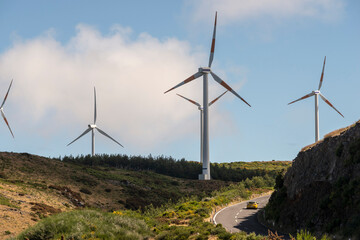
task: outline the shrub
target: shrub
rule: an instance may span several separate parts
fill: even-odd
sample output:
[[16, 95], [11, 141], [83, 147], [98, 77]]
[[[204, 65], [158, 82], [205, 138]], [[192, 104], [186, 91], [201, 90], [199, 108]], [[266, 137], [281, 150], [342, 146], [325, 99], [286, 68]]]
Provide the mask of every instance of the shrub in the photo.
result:
[[0, 205], [4, 205], [9, 207], [18, 208], [20, 207], [15, 204], [11, 203], [9, 199], [4, 196], [0, 194]]
[[[309, 231], [305, 230], [302, 229], [301, 231], [297, 233], [296, 238], [296, 240], [316, 240], [316, 237], [312, 235]], [[330, 240], [330, 238], [329, 238], [325, 235], [320, 239], [323, 240]]]
[[49, 239], [58, 239], [63, 236], [66, 239], [98, 238], [101, 239], [142, 239], [151, 235], [151, 233], [144, 221], [125, 216], [121, 216], [117, 214], [100, 212], [101, 211], [89, 210], [78, 210], [69, 212], [61, 213], [42, 220], [32, 227], [26, 230], [15, 239], [26, 239], [26, 238], [34, 240]]
[[80, 192], [90, 195], [92, 194], [92, 192], [86, 188], [82, 188], [81, 187]]

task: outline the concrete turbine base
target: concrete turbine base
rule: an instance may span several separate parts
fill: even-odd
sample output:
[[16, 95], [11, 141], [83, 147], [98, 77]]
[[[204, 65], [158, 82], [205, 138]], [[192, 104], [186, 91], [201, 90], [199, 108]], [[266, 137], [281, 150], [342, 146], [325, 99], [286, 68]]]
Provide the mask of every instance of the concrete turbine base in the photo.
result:
[[208, 174], [199, 174], [199, 180], [210, 180], [210, 175]]

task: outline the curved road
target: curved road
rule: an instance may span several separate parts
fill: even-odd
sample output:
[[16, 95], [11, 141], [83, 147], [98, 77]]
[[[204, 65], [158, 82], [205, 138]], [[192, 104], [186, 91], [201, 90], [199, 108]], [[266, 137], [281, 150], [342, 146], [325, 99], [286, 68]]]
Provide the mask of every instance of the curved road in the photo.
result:
[[258, 209], [247, 209], [246, 207], [248, 200], [229, 207], [224, 208], [215, 215], [213, 219], [215, 224], [220, 223], [230, 232], [233, 233], [243, 231], [248, 233], [255, 232], [256, 234], [267, 235], [269, 230], [264, 226], [258, 222], [256, 214], [262, 208], [266, 205], [271, 195], [260, 197], [250, 200], [258, 202]]

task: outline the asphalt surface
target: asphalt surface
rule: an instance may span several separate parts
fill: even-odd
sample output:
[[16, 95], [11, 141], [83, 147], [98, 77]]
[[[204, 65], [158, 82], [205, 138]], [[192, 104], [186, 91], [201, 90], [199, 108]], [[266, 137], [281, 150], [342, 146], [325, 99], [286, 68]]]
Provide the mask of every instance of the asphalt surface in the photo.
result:
[[268, 229], [264, 226], [258, 222], [256, 214], [257, 214], [259, 210], [265, 207], [271, 195], [261, 197], [252, 199], [251, 201], [256, 201], [258, 204], [258, 209], [247, 209], [246, 206], [248, 201], [242, 202], [232, 206], [224, 208], [217, 213], [214, 217], [214, 221], [216, 224], [221, 223], [227, 230], [229, 232], [233, 233], [243, 231], [249, 233], [255, 232], [253, 233], [264, 235], [268, 235]]

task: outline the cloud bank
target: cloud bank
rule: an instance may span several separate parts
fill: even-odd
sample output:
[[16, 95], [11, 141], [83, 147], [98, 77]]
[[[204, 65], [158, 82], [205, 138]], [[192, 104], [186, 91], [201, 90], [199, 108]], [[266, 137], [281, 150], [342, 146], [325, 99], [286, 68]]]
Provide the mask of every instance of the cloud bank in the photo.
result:
[[286, 20], [292, 18], [313, 18], [320, 19], [324, 21], [333, 21], [339, 19], [344, 13], [345, 4], [343, 0], [274, 0], [200, 0], [196, 1], [188, 1], [187, 5], [192, 10], [195, 21], [203, 21], [208, 22], [209, 16], [213, 16], [213, 12], [217, 11], [221, 13], [221, 22], [218, 24], [225, 24], [237, 22], [244, 22], [250, 20], [255, 20], [259, 21], [264, 20], [268, 21], [271, 20]]
[[[96, 86], [97, 94], [97, 125], [126, 146], [130, 145], [147, 148], [157, 146], [198, 132], [198, 115], [196, 109], [184, 103], [175, 95], [176, 91], [164, 95], [164, 92], [195, 72], [200, 63], [206, 62], [205, 55], [191, 49], [188, 43], [172, 38], [160, 40], [145, 33], [140, 34], [134, 38], [131, 29], [115, 25], [108, 35], [103, 35], [94, 28], [86, 25], [77, 25], [77, 34], [64, 45], [56, 40], [52, 31], [48, 33], [31, 40], [17, 40], [7, 51], [0, 55], [0, 88], [5, 90], [13, 77], [14, 83], [5, 110], [12, 121], [10, 123], [15, 131], [23, 131], [39, 134], [45, 137], [59, 134], [68, 135], [69, 142], [82, 133], [93, 120], [93, 87]], [[176, 92], [200, 101], [202, 94], [201, 81], [193, 81]], [[222, 121], [228, 121], [229, 115], [213, 111], [211, 124], [215, 125]], [[217, 86], [216, 90], [212, 91], [210, 98], [222, 92], [222, 88]]]

